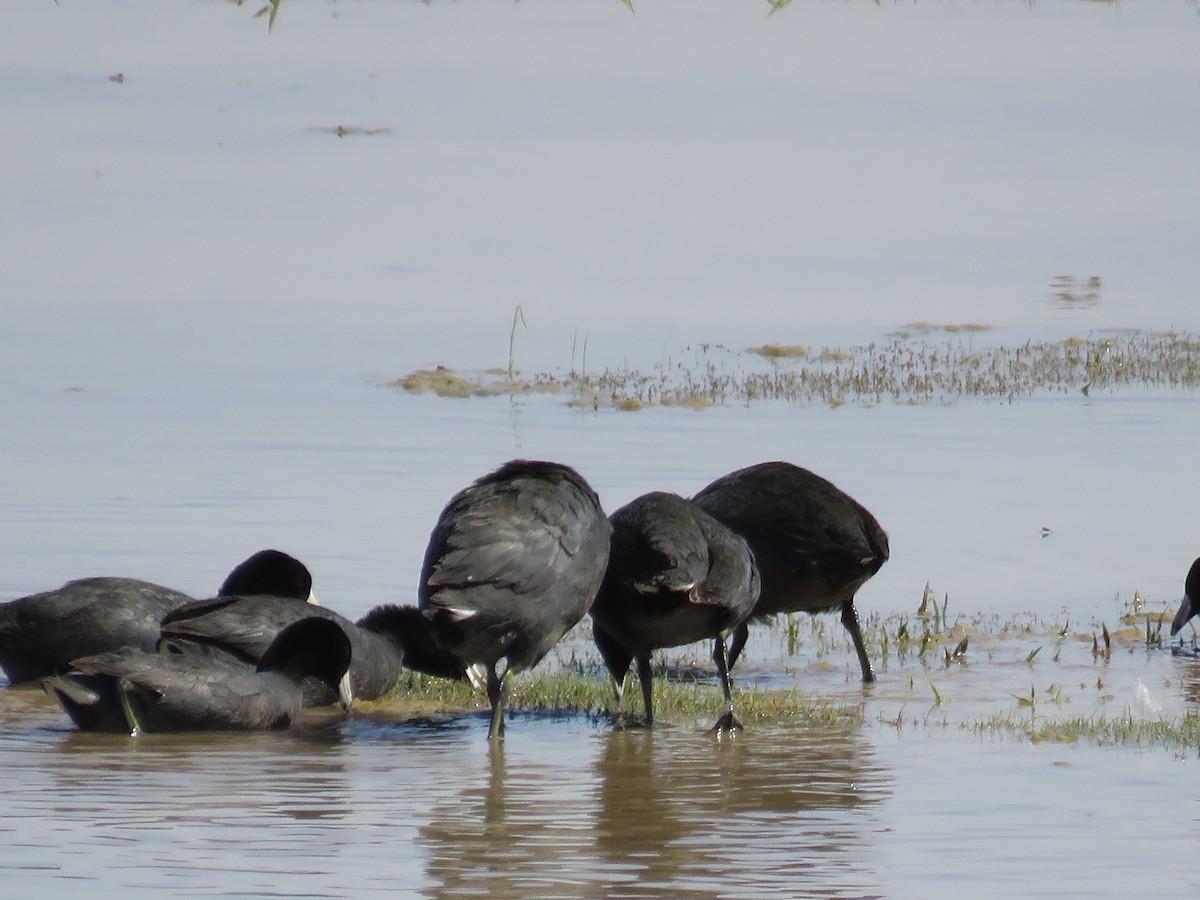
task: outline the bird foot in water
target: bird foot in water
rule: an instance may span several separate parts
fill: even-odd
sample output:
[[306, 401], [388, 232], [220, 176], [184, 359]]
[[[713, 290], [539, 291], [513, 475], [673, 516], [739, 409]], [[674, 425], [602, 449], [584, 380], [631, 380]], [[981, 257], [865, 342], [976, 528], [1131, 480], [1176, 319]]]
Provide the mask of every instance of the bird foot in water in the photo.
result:
[[737, 731], [743, 730], [743, 723], [732, 708], [725, 711], [718, 719], [711, 731], [716, 734], [731, 733]]
[[648, 721], [642, 716], [627, 712], [619, 712], [614, 715], [613, 720], [614, 730], [629, 730], [649, 728], [653, 725], [653, 721]]

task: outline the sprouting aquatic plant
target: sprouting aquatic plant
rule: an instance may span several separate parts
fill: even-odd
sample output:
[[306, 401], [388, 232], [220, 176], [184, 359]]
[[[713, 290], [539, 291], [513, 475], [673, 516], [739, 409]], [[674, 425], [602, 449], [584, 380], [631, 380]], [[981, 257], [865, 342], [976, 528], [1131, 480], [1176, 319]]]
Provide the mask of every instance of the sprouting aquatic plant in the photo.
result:
[[[664, 352], [650, 374], [629, 366], [592, 373], [573, 371], [565, 376], [542, 372], [534, 380], [574, 394], [586, 393], [616, 405], [629, 398], [657, 406], [703, 400], [710, 405], [776, 400], [837, 406], [847, 403], [948, 403], [960, 399], [994, 399], [1009, 403], [1038, 394], [1120, 389], [1129, 386], [1193, 390], [1200, 387], [1200, 338], [1174, 332], [1121, 334], [1007, 346], [977, 347], [955, 335], [973, 335], [977, 326], [958, 326], [943, 340], [898, 340], [847, 347], [825, 347], [816, 355], [783, 352], [789, 345], [767, 345], [749, 350], [750, 358], [715, 343], [686, 348], [695, 354], [690, 364]], [[517, 322], [524, 322], [518, 306], [510, 336], [510, 357]]]
[[510, 330], [507, 375], [509, 381], [513, 381], [515, 366], [515, 338], [518, 322], [523, 326], [527, 327], [524, 317], [522, 306], [519, 304], [516, 305]]
[[946, 702], [947, 698], [937, 687], [932, 681], [926, 679], [929, 686], [933, 694], [934, 700], [934, 707], [940, 707]]
[[956, 662], [960, 663], [965, 662], [966, 654], [969, 644], [969, 636], [964, 636], [952, 652], [949, 648], [945, 648], [945, 662], [947, 666]]
[[[927, 580], [925, 584], [921, 601], [916, 614], [921, 617], [926, 617], [930, 615], [930, 608], [933, 597], [933, 593], [930, 582]], [[933, 607], [936, 611], [936, 603], [933, 603]]]
[[926, 653], [932, 646], [934, 642], [934, 635], [927, 629], [922, 635], [921, 644], [917, 654], [919, 659], [924, 660]]
[[1027, 708], [1030, 710], [1031, 720], [1036, 714], [1036, 710], [1038, 702], [1035, 689], [1031, 684], [1030, 692], [1028, 697], [1021, 696], [1010, 692], [1010, 694], [1017, 702], [1019, 708]]
[[[515, 681], [511, 687], [510, 707], [530, 710], [575, 711], [590, 715], [611, 715], [618, 718], [629, 713], [622, 704], [637, 692], [626, 689], [624, 699], [617, 700], [609, 680], [589, 665], [548, 672], [534, 672]], [[486, 709], [484, 696], [465, 682], [446, 680], [409, 672], [391, 694], [365, 706], [372, 715], [397, 717], [464, 712]], [[752, 689], [738, 691], [737, 705], [740, 716], [747, 722], [786, 720], [820, 724], [861, 722], [863, 712], [859, 707], [840, 705], [793, 690], [765, 691]], [[702, 719], [710, 715], [720, 696], [719, 686], [685, 674], [662, 678], [655, 674], [655, 709], [662, 718]]]
[[1152, 628], [1152, 624], [1155, 620], [1154, 617], [1147, 615], [1145, 619], [1146, 629], [1146, 638], [1145, 639], [1147, 648], [1162, 647], [1162, 634], [1161, 634], [1163, 622], [1161, 618], [1156, 620], [1156, 627]]
[[[267, 2], [253, 14], [253, 18], [259, 18], [266, 14], [268, 18], [268, 32], [271, 31], [279, 10], [281, 0], [267, 0]], [[235, 0], [236, 4], [241, 6], [241, 0]]]
[[573, 331], [571, 335], [571, 376], [582, 380], [586, 380], [587, 367], [587, 355], [589, 336], [585, 334], [582, 341], [580, 365], [577, 370], [576, 364], [577, 350], [579, 347], [579, 336], [578, 331]]
[[799, 646], [799, 636], [800, 624], [797, 616], [791, 612], [787, 612], [786, 618], [787, 651], [789, 655], [795, 655]]
[[930, 620], [930, 626], [935, 630], [940, 630], [948, 626], [948, 591], [944, 596], [943, 602], [939, 608], [929, 581], [927, 581], [924, 588], [921, 602], [916, 613], [921, 618]]
[[910, 637], [907, 619], [902, 620], [896, 631], [896, 636], [897, 654], [902, 658], [907, 655], [908, 646]]

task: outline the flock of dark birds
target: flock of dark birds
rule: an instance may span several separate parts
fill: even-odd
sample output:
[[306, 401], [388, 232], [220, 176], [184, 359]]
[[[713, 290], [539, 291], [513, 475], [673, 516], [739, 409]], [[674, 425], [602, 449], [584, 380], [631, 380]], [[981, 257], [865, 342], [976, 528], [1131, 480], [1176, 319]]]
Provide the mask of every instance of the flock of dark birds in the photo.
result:
[[[80, 729], [123, 733], [288, 727], [306, 707], [375, 699], [393, 691], [405, 669], [485, 685], [491, 706], [490, 738], [502, 736], [509, 676], [534, 666], [588, 613], [595, 642], [620, 697], [631, 665], [636, 664], [647, 725], [653, 721], [651, 654], [656, 650], [710, 640], [726, 703], [714, 729], [738, 729], [730, 674], [748, 639], [749, 624], [781, 613], [838, 611], [856, 649], [864, 683], [875, 680], [854, 605], [855, 592], [889, 559], [887, 535], [869, 511], [826, 479], [788, 462], [766, 462], [722, 476], [690, 499], [662, 491], [645, 494], [606, 517], [596, 493], [576, 470], [554, 462], [513, 460], [476, 481], [450, 499], [433, 530], [421, 571], [417, 606], [379, 605], [355, 623], [315, 602], [310, 574], [301, 562], [277, 550], [260, 551], [233, 570], [212, 599], [198, 600], [169, 588], [129, 578], [102, 577], [72, 581], [60, 588], [0, 604], [0, 663], [11, 684], [40, 682]], [[1172, 636], [1200, 609], [1199, 559], [1186, 577], [1186, 594], [1172, 626]]]

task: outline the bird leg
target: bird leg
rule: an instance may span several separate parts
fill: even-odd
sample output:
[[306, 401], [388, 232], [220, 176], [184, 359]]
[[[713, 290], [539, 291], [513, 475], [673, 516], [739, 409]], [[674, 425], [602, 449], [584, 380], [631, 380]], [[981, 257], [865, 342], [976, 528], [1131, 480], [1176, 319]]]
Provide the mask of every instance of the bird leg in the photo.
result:
[[872, 683], [876, 680], [871, 663], [868, 657], [860, 627], [858, 616], [851, 597], [843, 605], [841, 611], [841, 621], [851, 637], [860, 663], [864, 683]]
[[744, 621], [735, 630], [728, 650], [727, 659], [727, 666], [729, 670], [732, 670], [741, 654], [748, 639], [749, 623]]
[[718, 733], [743, 729], [742, 722], [735, 712], [732, 697], [732, 682], [729, 670], [730, 666], [728, 660], [724, 638], [719, 634], [714, 641], [713, 659], [721, 677], [726, 706], [724, 711], [717, 721], [712, 730]]
[[637, 656], [637, 668], [643, 696], [645, 717], [644, 721], [646, 726], [652, 725], [653, 721], [652, 687], [650, 656], [648, 652]]
[[504, 708], [508, 692], [508, 672], [507, 667], [503, 674], [498, 675], [494, 663], [487, 669], [487, 694], [491, 704], [492, 712], [488, 735], [489, 741], [503, 738], [504, 720]]
[[117, 684], [117, 693], [123, 713], [126, 719], [130, 737], [138, 737], [142, 733], [139, 721], [129, 698], [129, 691], [133, 689], [129, 682], [122, 678]]

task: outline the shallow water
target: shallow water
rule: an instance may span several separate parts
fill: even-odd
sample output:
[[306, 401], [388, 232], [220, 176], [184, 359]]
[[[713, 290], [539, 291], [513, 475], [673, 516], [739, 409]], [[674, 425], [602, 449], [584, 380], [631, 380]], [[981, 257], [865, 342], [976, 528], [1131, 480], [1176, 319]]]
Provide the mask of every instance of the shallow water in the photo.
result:
[[513, 716], [503, 748], [488, 751], [484, 716], [438, 723], [379, 725], [364, 718], [288, 734], [125, 738], [74, 734], [45, 703], [16, 710], [13, 690], [5, 694], [3, 864], [9, 888], [55, 897], [82, 883], [103, 896], [150, 890], [189, 895], [349, 897], [388, 890], [439, 896], [552, 894], [558, 896], [927, 896], [930, 890], [966, 888], [990, 897], [1023, 893], [1078, 896], [1080, 880], [1099, 896], [1129, 896], [1153, 880], [1167, 896], [1184, 896], [1198, 885], [1186, 861], [1196, 800], [1186, 787], [1192, 765], [1159, 750], [1097, 750], [973, 736], [951, 728], [899, 729], [870, 722], [827, 729], [766, 727], [723, 740], [679, 724], [625, 731], [579, 717]]
[[[991, 717], [1181, 716], [1200, 705], [1200, 665], [1128, 641], [1097, 657], [1089, 636], [1116, 627], [1137, 591], [1152, 612], [1174, 609], [1194, 544], [1196, 397], [1186, 392], [1118, 391], [998, 403], [827, 408], [771, 403], [709, 409], [576, 410], [554, 396], [448, 401], [380, 386], [420, 365], [505, 366], [514, 306], [526, 314], [513, 342], [518, 367], [655, 367], [699, 342], [832, 344], [877, 339], [912, 321], [992, 323], [985, 340], [1016, 342], [1124, 326], [1198, 331], [1196, 221], [1200, 20], [1192, 4], [797, 4], [767, 20], [756, 5], [709, 3], [533, 3], [284, 3], [272, 34], [245, 6], [111, 1], [15, 4], [0, 35], [0, 109], [16, 134], [3, 150], [4, 299], [0, 302], [0, 598], [19, 596], [89, 574], [132, 574], [205, 595], [251, 550], [277, 545], [309, 563], [321, 601], [355, 618], [379, 602], [411, 602], [429, 529], [451, 493], [510, 456], [558, 458], [582, 470], [610, 510], [652, 488], [692, 493], [726, 470], [785, 457], [828, 476], [872, 509], [890, 533], [893, 558], [858, 595], [862, 616], [892, 624], [915, 611], [927, 581], [954, 621], [983, 621], [962, 664], [892, 648], [867, 692], [835, 619], [801, 620], [799, 645], [788, 648], [783, 629], [755, 629], [738, 679], [744, 688], [806, 691], [861, 710], [861, 720], [826, 729], [773, 722], [720, 742], [691, 720], [626, 731], [581, 715], [514, 714], [502, 752], [488, 751], [482, 714], [409, 721], [362, 713], [284, 734], [123, 738], [78, 734], [39, 691], [0, 691], [0, 873], [8, 890], [30, 895], [355, 896], [384, 891], [428, 895], [928, 897], [938, 889], [981, 896], [1194, 896], [1195, 749], [1030, 743], [1015, 729], [975, 727]], [[335, 138], [336, 124], [389, 131]]]

